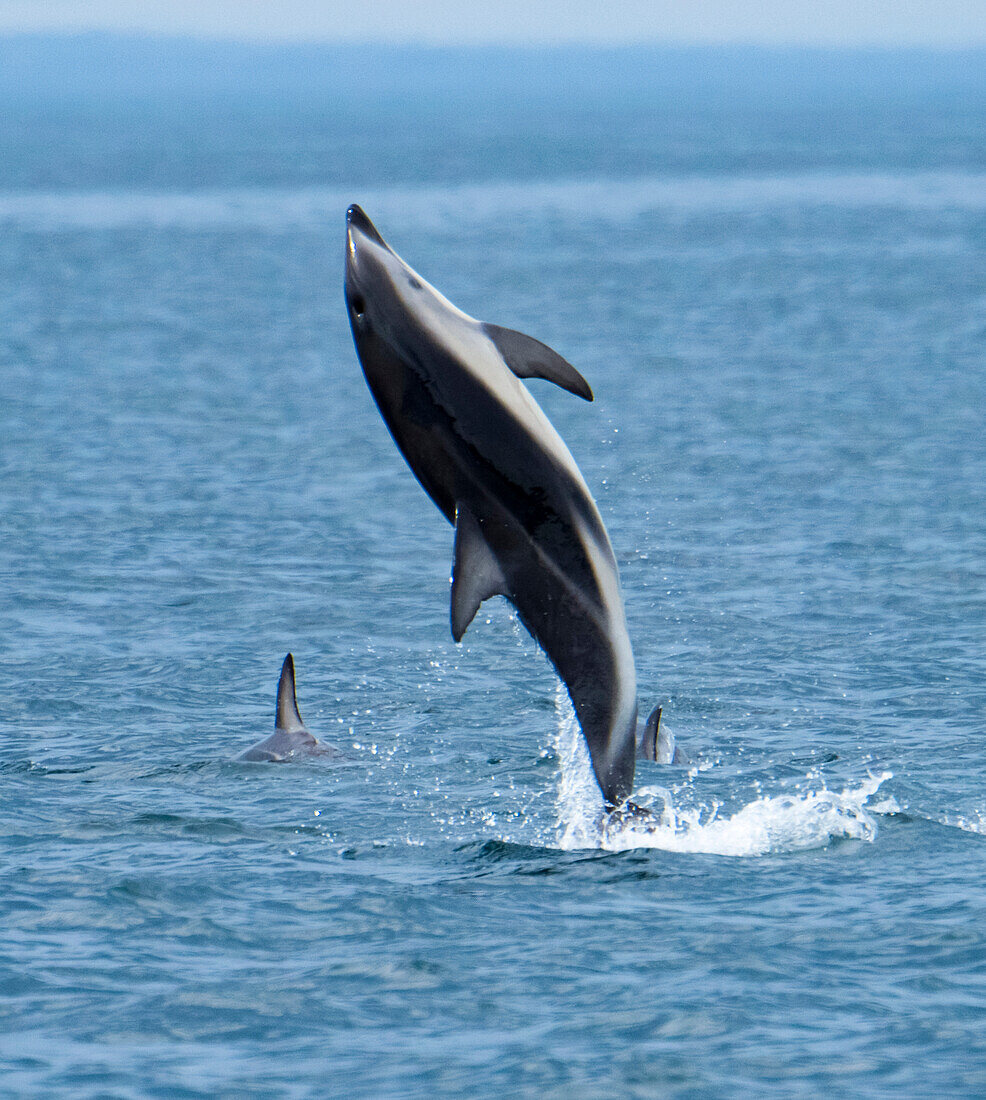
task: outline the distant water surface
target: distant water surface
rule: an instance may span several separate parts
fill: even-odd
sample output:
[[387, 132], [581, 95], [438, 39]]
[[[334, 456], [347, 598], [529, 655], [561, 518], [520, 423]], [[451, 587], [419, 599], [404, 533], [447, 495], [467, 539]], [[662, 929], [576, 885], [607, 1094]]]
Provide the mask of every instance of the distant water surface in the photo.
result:
[[[0, 877], [0, 1092], [14, 1096], [922, 1096], [981, 1096], [986, 1085], [986, 889], [983, 884], [986, 586], [986, 167], [972, 155], [937, 164], [916, 132], [906, 160], [823, 156], [803, 129], [773, 165], [738, 164], [724, 153], [735, 135], [702, 131], [702, 161], [670, 170], [655, 131], [652, 163], [529, 176], [527, 141], [494, 124], [500, 156], [484, 177], [442, 179], [424, 159], [397, 176], [265, 180], [203, 131], [188, 155], [241, 166], [180, 186], [75, 174], [70, 150], [58, 173], [31, 180], [31, 140], [25, 135], [0, 198]], [[597, 834], [584, 748], [551, 670], [502, 600], [486, 604], [459, 647], [448, 636], [448, 577], [453, 533], [404, 467], [365, 388], [348, 331], [341, 288], [345, 204], [359, 200], [403, 257], [470, 314], [530, 332], [568, 356], [595, 388], [594, 405], [531, 382], [593, 489], [619, 558], [644, 710], [660, 701], [693, 767], [639, 766], [638, 798], [664, 815], [658, 832]], [[238, 763], [232, 757], [271, 730], [277, 669], [293, 650], [302, 714], [346, 758], [281, 767]], [[543, 124], [591, 161], [577, 113], [554, 112]], [[141, 155], [171, 150], [169, 130], [147, 126]], [[961, 142], [969, 117], [943, 115], [941, 140]], [[75, 135], [96, 163], [101, 136]]]

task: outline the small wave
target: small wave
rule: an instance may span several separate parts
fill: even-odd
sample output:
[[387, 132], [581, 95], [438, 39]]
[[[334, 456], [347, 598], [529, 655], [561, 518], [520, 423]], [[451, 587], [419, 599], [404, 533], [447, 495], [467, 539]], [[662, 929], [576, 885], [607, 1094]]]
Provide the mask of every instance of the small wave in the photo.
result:
[[966, 832], [986, 836], [986, 814], [981, 810], [975, 810], [967, 813], [954, 813], [944, 814], [940, 820], [943, 825]]
[[557, 800], [559, 843], [563, 849], [598, 848], [614, 851], [648, 848], [685, 853], [747, 857], [820, 848], [840, 838], [873, 841], [878, 833], [877, 810], [866, 803], [893, 774], [868, 775], [866, 779], [837, 793], [826, 788], [774, 795], [762, 794], [730, 815], [720, 814], [720, 807], [675, 807], [675, 793], [660, 787], [641, 787], [635, 795], [636, 801], [654, 815], [646, 820], [626, 821], [601, 828], [603, 802], [593, 777], [587, 750], [566, 693], [560, 687], [556, 696], [558, 729], [556, 745], [561, 766]]
[[89, 764], [77, 766], [54, 766], [27, 759], [15, 759], [7, 761], [0, 761], [0, 771], [12, 774], [28, 774], [38, 777], [48, 777], [75, 776], [92, 770], [96, 765]]

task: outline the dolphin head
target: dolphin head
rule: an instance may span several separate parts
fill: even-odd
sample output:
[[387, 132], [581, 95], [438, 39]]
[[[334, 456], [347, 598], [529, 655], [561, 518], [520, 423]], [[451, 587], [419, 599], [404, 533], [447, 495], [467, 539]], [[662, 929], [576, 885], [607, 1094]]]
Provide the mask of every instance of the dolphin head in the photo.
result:
[[454, 522], [455, 492], [445, 438], [434, 430], [437, 418], [450, 416], [445, 410], [458, 404], [453, 397], [468, 363], [482, 362], [483, 353], [494, 359], [496, 352], [479, 322], [462, 312], [412, 269], [388, 246], [360, 206], [351, 205], [347, 213], [345, 297], [355, 346], [367, 384], [387, 426], [414, 473], [450, 522]]
[[350, 322], [358, 354], [371, 389], [379, 399], [379, 387], [391, 386], [403, 376], [397, 361], [414, 359], [420, 369], [426, 362], [433, 372], [437, 365], [431, 352], [436, 345], [457, 344], [468, 333], [483, 339], [479, 322], [457, 308], [407, 264], [389, 247], [364, 211], [356, 204], [347, 210], [347, 233], [345, 295]]
[[358, 347], [379, 340], [392, 343], [401, 339], [400, 329], [407, 326], [407, 317], [416, 315], [427, 296], [424, 282], [392, 251], [363, 210], [357, 205], [351, 205], [347, 212], [347, 236], [345, 293], [347, 308], [354, 337]]
[[351, 205], [347, 212], [347, 229], [345, 299], [354, 341], [367, 383], [388, 424], [401, 406], [405, 387], [405, 363], [404, 350], [415, 343], [414, 320], [420, 312], [408, 307], [404, 300], [407, 294], [421, 288], [421, 282], [389, 247], [359, 205]]
[[[347, 234], [345, 296], [351, 325], [356, 338], [370, 328], [369, 306], [377, 301], [380, 287], [388, 284], [388, 258], [394, 255], [360, 206], [353, 204], [347, 210]], [[378, 314], [375, 307], [372, 313]]]

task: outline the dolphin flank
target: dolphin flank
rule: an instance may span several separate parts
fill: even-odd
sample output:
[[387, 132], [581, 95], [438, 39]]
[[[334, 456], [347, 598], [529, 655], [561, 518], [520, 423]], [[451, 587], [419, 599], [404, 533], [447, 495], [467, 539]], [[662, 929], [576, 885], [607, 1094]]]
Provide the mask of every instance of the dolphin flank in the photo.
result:
[[[429, 285], [388, 246], [360, 206], [348, 209], [345, 296], [356, 349], [371, 393], [401, 453], [419, 482], [455, 529], [451, 589], [451, 630], [458, 642], [484, 600], [502, 594], [514, 605], [522, 622], [542, 648], [567, 687], [607, 809], [618, 807], [631, 793], [635, 767], [637, 714], [636, 678], [615, 557], [596, 505], [570, 452], [522, 382], [522, 378], [544, 378], [589, 401], [593, 393], [581, 375], [556, 352], [527, 335], [470, 318]], [[669, 756], [667, 740], [658, 735], [660, 711], [655, 710], [641, 743], [641, 754], [652, 759]]]
[[297, 705], [293, 656], [289, 652], [283, 661], [278, 687], [274, 733], [238, 756], [237, 760], [263, 762], [283, 762], [309, 756], [322, 756], [331, 757], [340, 755], [339, 751], [327, 743], [318, 741], [307, 729], [302, 719]]

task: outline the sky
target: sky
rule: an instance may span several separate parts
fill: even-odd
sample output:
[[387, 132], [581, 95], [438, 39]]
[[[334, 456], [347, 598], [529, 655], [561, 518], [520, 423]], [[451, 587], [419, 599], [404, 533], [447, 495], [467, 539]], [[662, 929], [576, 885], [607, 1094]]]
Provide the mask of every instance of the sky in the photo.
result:
[[478, 43], [749, 43], [770, 45], [963, 47], [986, 45], [986, 0], [551, 0], [332, 0], [166, 0], [162, 4], [143, 0], [0, 0], [0, 32], [99, 30], [271, 41]]

